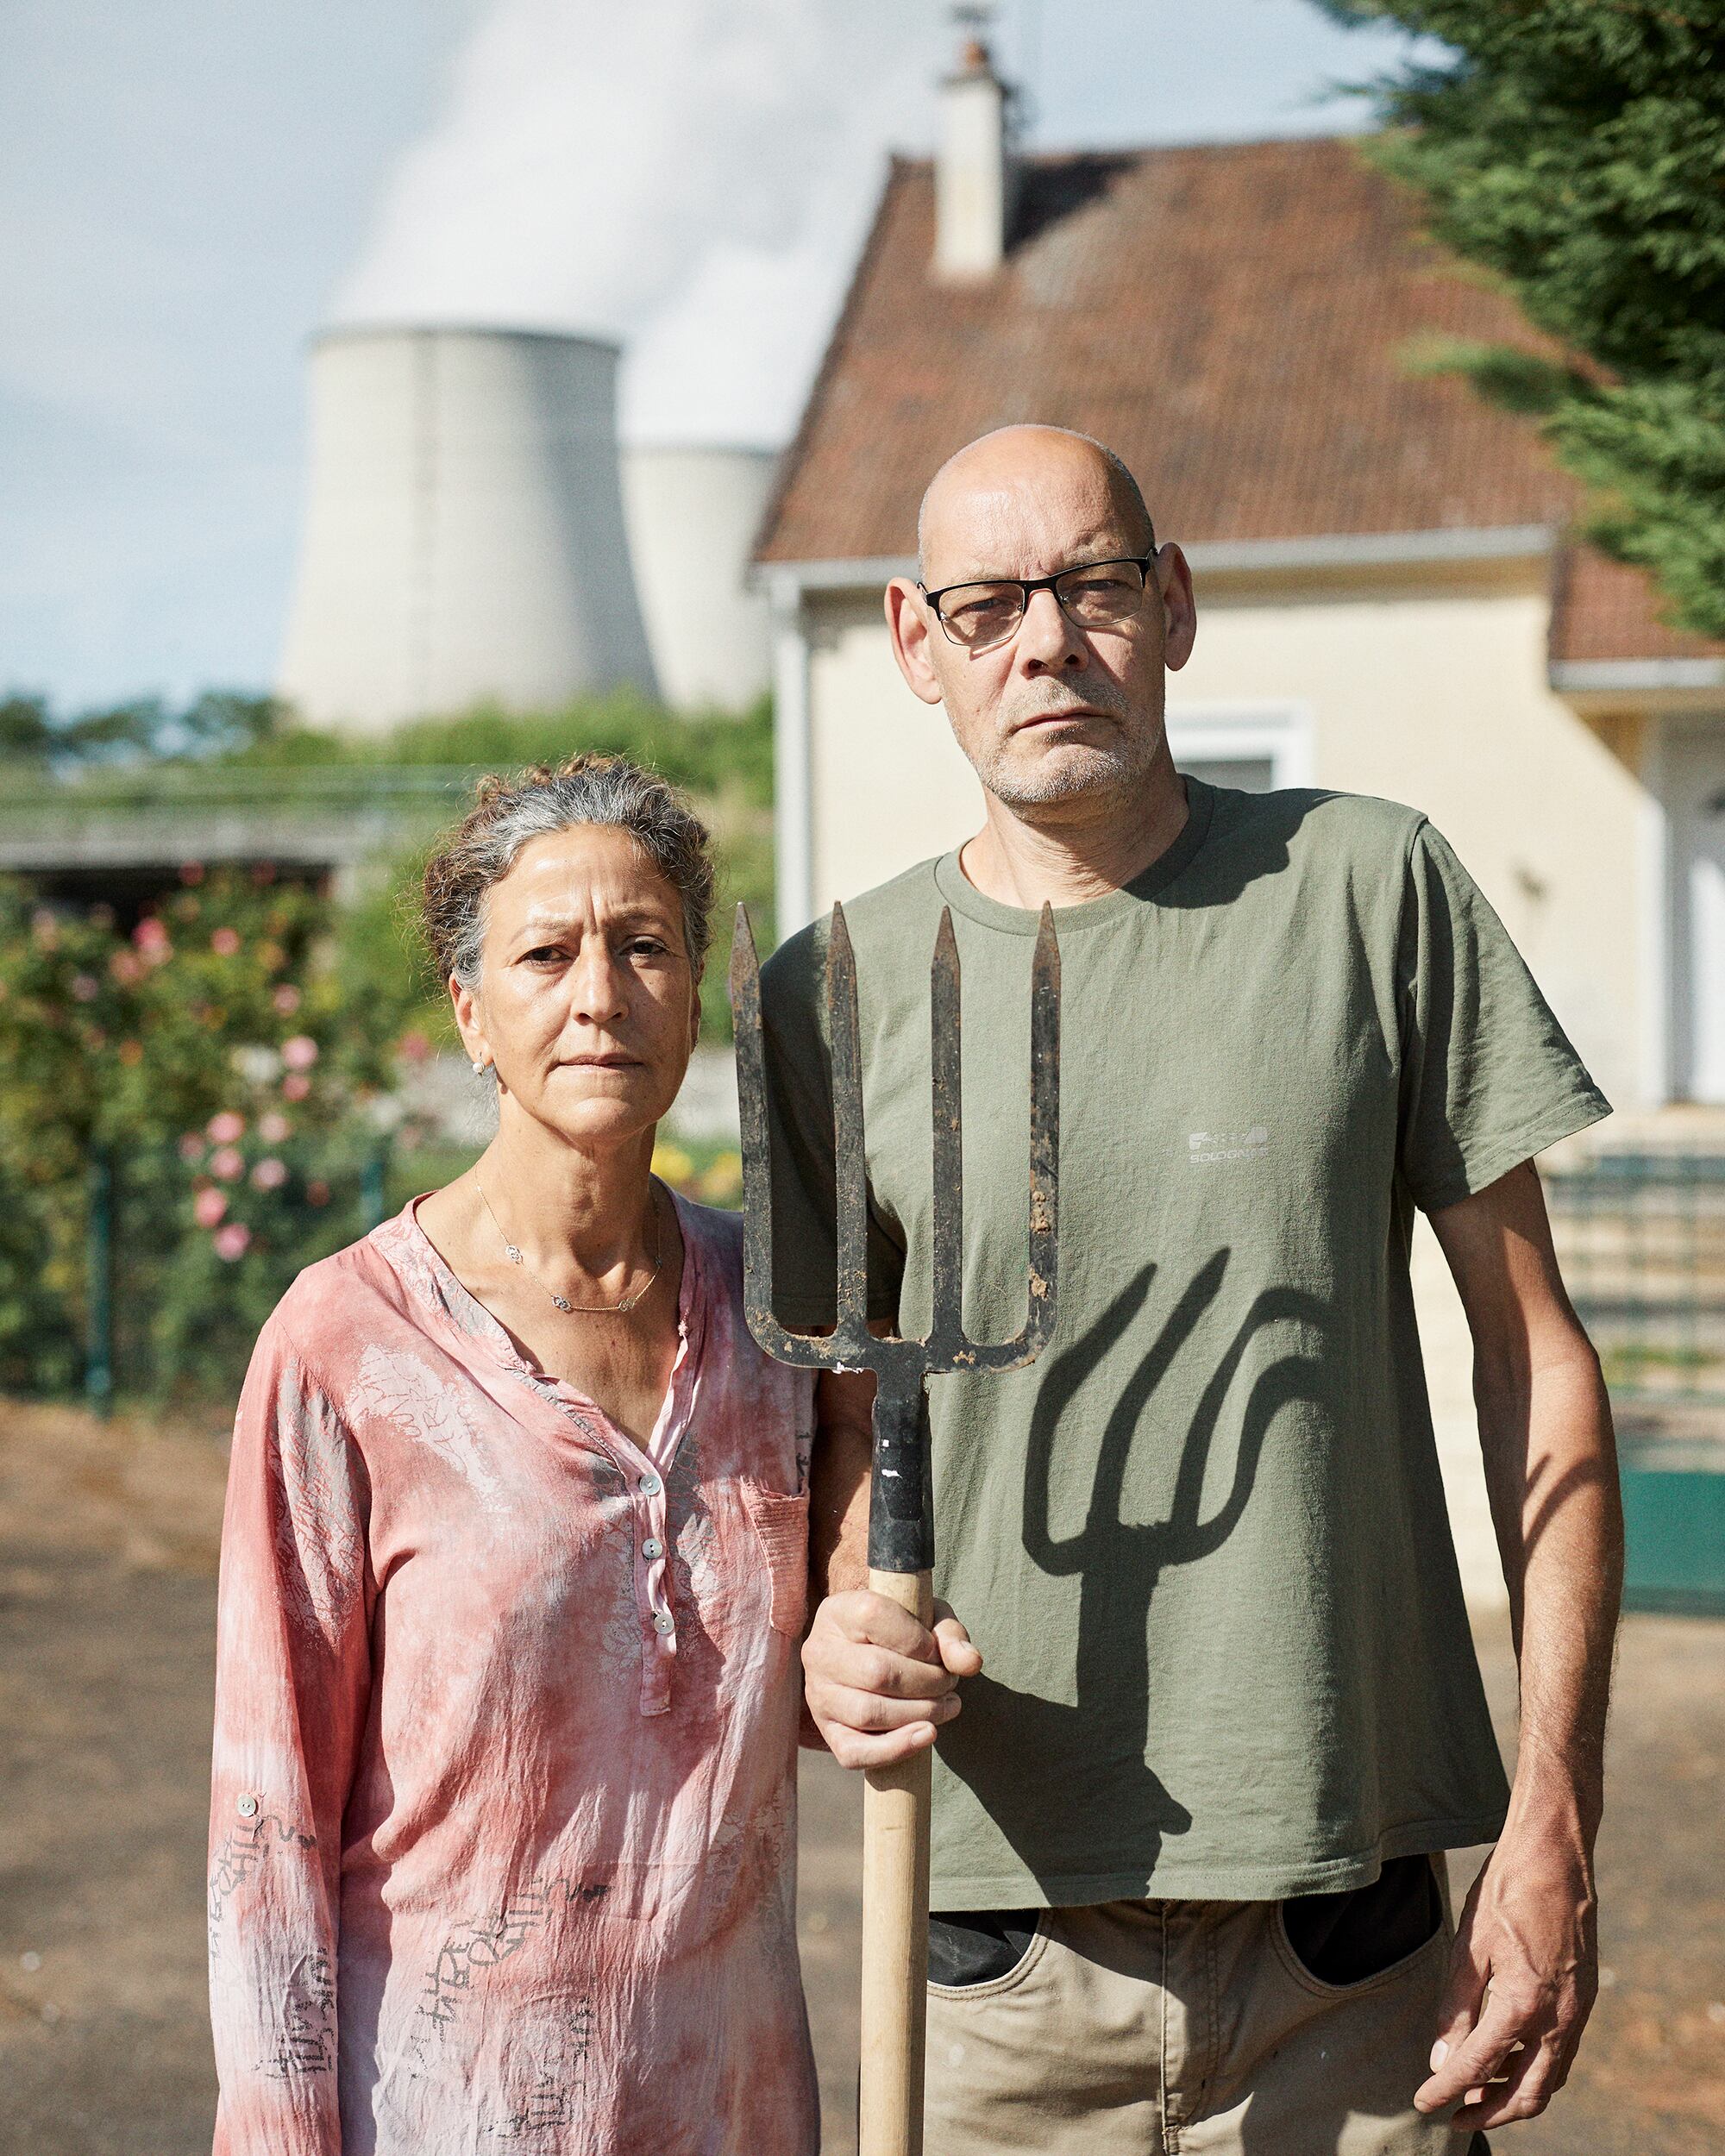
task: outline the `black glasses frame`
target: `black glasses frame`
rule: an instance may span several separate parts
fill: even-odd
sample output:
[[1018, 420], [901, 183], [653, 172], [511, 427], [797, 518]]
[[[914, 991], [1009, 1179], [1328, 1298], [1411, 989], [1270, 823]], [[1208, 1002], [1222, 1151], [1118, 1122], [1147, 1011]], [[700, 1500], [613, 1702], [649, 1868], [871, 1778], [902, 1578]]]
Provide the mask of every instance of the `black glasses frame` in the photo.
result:
[[[1087, 625], [1074, 622], [1058, 587], [1066, 578], [1100, 568], [1130, 565], [1140, 568], [1143, 589], [1146, 589], [1157, 556], [1154, 553], [1141, 556], [1107, 557], [1099, 561], [1076, 563], [1050, 575], [1033, 580], [1001, 577], [969, 579], [931, 592], [919, 582], [917, 587], [950, 640], [960, 648], [973, 650], [994, 647], [967, 644], [954, 633], [944, 615], [941, 603], [952, 592], [986, 587], [1016, 587], [1021, 595], [1019, 614], [1008, 635], [1014, 634], [1027, 611], [1030, 598], [1037, 592], [1049, 590], [1064, 617], [1075, 627], [1082, 629]], [[1005, 635], [995, 641], [1006, 642]]]

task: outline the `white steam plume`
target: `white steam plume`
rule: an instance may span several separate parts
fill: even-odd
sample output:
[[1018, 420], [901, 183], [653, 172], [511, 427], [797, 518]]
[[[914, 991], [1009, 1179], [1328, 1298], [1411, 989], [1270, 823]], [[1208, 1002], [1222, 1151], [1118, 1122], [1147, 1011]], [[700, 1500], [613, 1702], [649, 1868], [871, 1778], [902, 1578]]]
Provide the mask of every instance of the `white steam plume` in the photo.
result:
[[933, 135], [932, 87], [952, 38], [946, 9], [913, 0], [492, 0], [457, 59], [446, 110], [394, 173], [370, 240], [334, 300], [335, 319], [352, 323], [441, 323], [586, 330], [627, 341], [623, 429], [631, 440], [778, 443], [789, 434], [876, 194], [887, 148], [925, 149]]

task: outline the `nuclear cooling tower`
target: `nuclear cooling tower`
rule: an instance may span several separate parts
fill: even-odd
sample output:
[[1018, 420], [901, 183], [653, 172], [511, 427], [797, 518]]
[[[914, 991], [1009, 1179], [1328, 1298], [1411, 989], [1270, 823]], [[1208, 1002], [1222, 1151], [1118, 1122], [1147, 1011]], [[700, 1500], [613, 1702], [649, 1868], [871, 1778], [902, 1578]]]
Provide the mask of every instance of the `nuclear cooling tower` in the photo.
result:
[[623, 511], [614, 412], [618, 348], [600, 341], [561, 335], [461, 329], [333, 330], [313, 346], [310, 490], [298, 574], [279, 671], [279, 693], [313, 723], [371, 729], [491, 700], [511, 710], [549, 710], [578, 693], [632, 681], [650, 695], [656, 685], [636, 592]]
[[681, 711], [709, 706], [739, 711], [765, 692], [771, 671], [770, 603], [747, 583], [752, 547], [779, 461], [770, 450], [703, 447], [630, 447], [623, 455], [624, 501], [636, 574], [660, 689], [668, 703]]

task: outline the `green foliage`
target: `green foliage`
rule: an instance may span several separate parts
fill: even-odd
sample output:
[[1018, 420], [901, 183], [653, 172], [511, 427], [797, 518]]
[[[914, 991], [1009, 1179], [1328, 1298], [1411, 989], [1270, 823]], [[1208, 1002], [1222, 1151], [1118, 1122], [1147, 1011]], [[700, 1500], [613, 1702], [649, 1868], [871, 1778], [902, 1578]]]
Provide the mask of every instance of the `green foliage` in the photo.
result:
[[1652, 571], [1678, 622], [1703, 634], [1725, 637], [1725, 0], [1318, 0], [1339, 21], [1389, 21], [1442, 42], [1451, 57], [1409, 66], [1372, 86], [1394, 128], [1370, 154], [1426, 197], [1434, 235], [1503, 280], [1532, 322], [1584, 362], [1543, 365], [1524, 354], [1457, 347], [1447, 362], [1500, 402], [1537, 413], [1559, 459], [1591, 490], [1591, 535], [1612, 554]]
[[33, 1151], [54, 1159], [54, 1173], [81, 1161], [91, 1146], [172, 1140], [238, 1100], [285, 1094], [298, 1122], [328, 1122], [348, 1098], [379, 1089], [390, 1077], [385, 1053], [395, 1015], [374, 983], [362, 1001], [346, 993], [330, 941], [333, 922], [329, 902], [268, 872], [192, 871], [192, 881], [125, 934], [105, 907], [77, 915], [44, 908], [16, 887], [0, 892], [0, 1122], [34, 1137]]
[[357, 1231], [360, 1167], [374, 1144], [409, 988], [368, 976], [357, 987], [340, 924], [326, 899], [265, 875], [220, 871], [198, 876], [126, 933], [106, 909], [72, 915], [44, 908], [16, 887], [0, 888], [0, 1377], [9, 1385], [52, 1389], [65, 1383], [85, 1326], [87, 1164], [98, 1148], [113, 1161], [119, 1184], [120, 1309], [133, 1332], [121, 1344], [130, 1380], [159, 1393], [235, 1376], [264, 1316], [301, 1265]]
[[423, 1053], [422, 1044], [453, 1051], [460, 1047], [444, 984], [438, 980], [419, 928], [417, 909], [428, 842], [380, 863], [336, 914], [328, 953], [333, 989], [344, 1008], [386, 1012], [388, 1029], [398, 1045], [405, 1038], [411, 1056]]
[[0, 699], [0, 763], [22, 764], [66, 774], [149, 758], [243, 752], [266, 739], [282, 724], [283, 708], [272, 699], [208, 690], [177, 710], [154, 698], [71, 715], [57, 715], [46, 698], [18, 693]]
[[264, 736], [246, 751], [244, 761], [278, 768], [345, 766], [407, 768], [430, 766], [511, 772], [539, 762], [555, 763], [580, 750], [625, 755], [693, 794], [706, 797], [737, 796], [755, 806], [771, 805], [773, 736], [770, 702], [764, 698], [742, 716], [677, 717], [627, 689], [578, 701], [558, 711], [524, 718], [485, 706], [456, 717], [415, 720], [374, 736], [344, 735], [295, 725]]

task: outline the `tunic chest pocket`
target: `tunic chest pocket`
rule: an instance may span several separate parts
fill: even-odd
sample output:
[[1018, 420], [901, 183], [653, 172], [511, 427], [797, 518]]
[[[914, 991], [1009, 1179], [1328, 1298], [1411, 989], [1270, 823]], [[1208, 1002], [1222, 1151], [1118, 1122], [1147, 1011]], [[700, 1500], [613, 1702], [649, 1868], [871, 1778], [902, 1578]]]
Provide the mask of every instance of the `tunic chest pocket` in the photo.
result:
[[775, 1630], [793, 1638], [800, 1638], [806, 1615], [808, 1577], [808, 1493], [784, 1494], [747, 1481], [741, 1483], [742, 1494], [768, 1563], [771, 1591], [769, 1622]]

